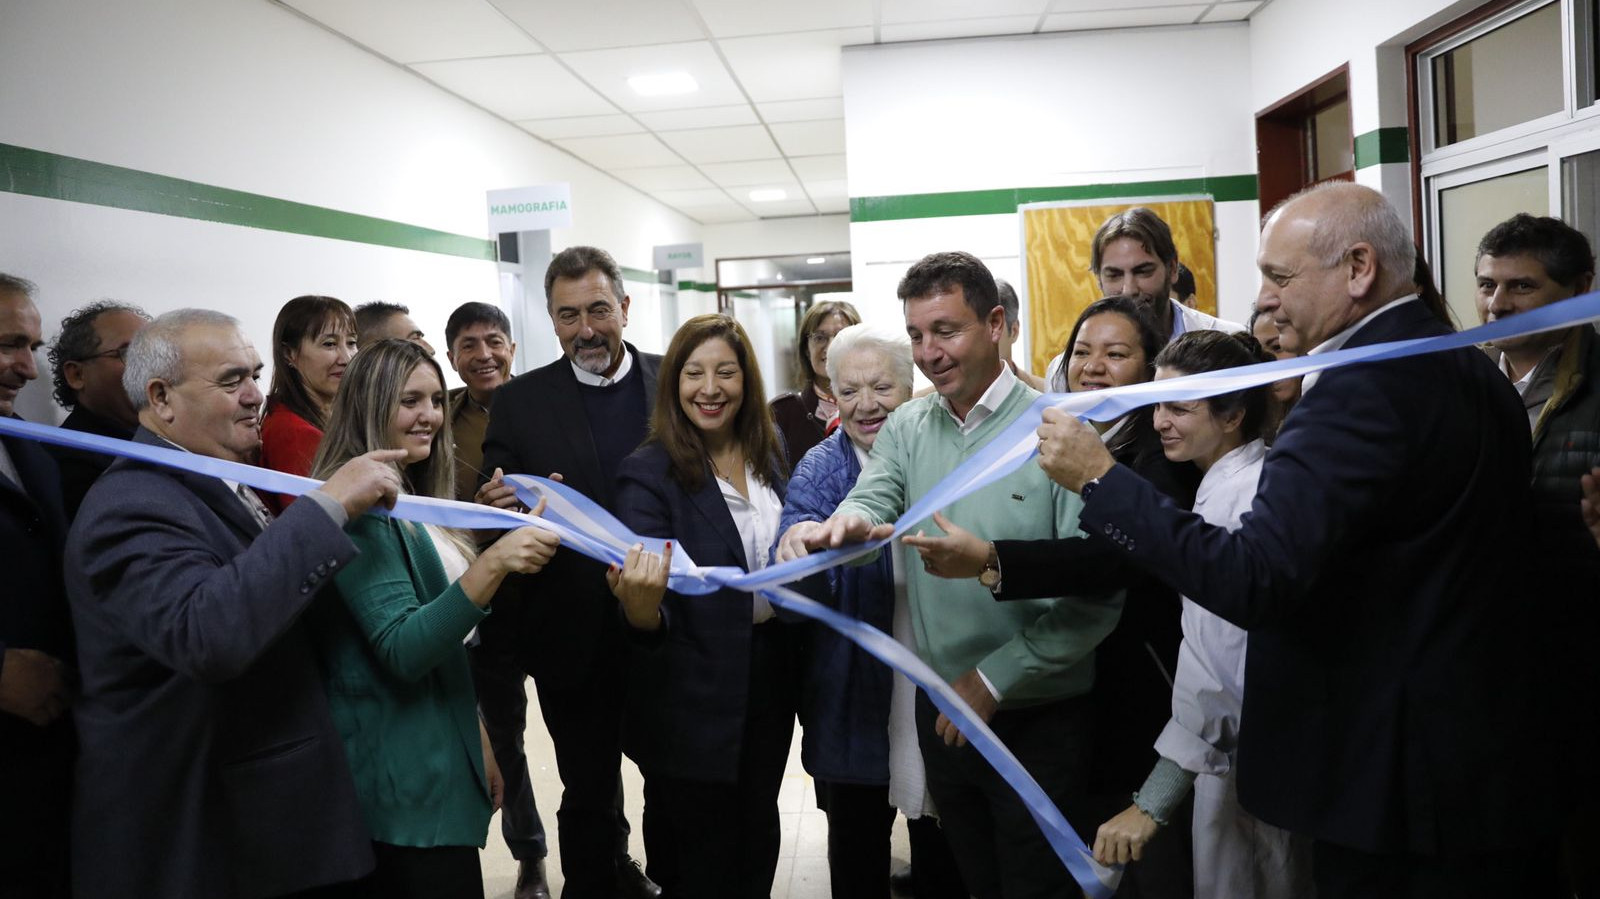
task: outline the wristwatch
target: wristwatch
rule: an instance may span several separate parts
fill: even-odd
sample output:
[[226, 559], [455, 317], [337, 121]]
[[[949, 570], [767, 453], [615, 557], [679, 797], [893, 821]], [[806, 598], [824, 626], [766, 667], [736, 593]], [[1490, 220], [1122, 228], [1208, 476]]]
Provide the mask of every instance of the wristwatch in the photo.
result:
[[1100, 486], [1101, 480], [1098, 476], [1085, 481], [1081, 486], [1079, 493], [1083, 502], [1088, 502], [1094, 490]]
[[996, 545], [991, 541], [988, 545], [989, 549], [988, 557], [978, 578], [981, 584], [993, 593], [997, 593], [1001, 583], [1001, 574]]

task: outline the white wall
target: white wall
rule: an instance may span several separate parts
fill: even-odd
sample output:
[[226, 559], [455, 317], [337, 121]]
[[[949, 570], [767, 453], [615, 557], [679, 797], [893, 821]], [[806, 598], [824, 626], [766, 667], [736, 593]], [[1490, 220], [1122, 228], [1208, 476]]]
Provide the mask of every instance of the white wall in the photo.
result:
[[[626, 266], [649, 269], [652, 245], [699, 240], [700, 225], [528, 135], [265, 0], [6, 0], [0, 20], [0, 140], [20, 146], [462, 234], [487, 237], [482, 198], [492, 188], [559, 181], [572, 183], [574, 226], [551, 234], [555, 248], [588, 242], [606, 247]], [[325, 293], [357, 303], [380, 298], [404, 302], [439, 345], [449, 309], [466, 300], [499, 301], [496, 265], [492, 262], [227, 225], [0, 192], [0, 268], [38, 281], [48, 340], [65, 312], [95, 297], [117, 296], [158, 312], [186, 305], [214, 306], [238, 316], [265, 355], [273, 319], [282, 301], [302, 293]], [[18, 411], [40, 420], [56, 415], [41, 384], [23, 392]]]
[[[1036, 35], [849, 48], [843, 54], [850, 196], [883, 196], [1026, 187], [1076, 186], [1253, 174], [1255, 170], [1253, 119], [1249, 105], [1250, 28], [1239, 24]], [[893, 289], [907, 266], [928, 252], [955, 249], [971, 251], [1020, 288], [1020, 225], [1016, 213], [852, 223], [851, 238], [857, 297], [869, 318], [899, 325], [901, 313]], [[1223, 316], [1237, 319], [1246, 316], [1258, 285], [1254, 268], [1257, 204], [1253, 201], [1217, 203], [1219, 297]]]

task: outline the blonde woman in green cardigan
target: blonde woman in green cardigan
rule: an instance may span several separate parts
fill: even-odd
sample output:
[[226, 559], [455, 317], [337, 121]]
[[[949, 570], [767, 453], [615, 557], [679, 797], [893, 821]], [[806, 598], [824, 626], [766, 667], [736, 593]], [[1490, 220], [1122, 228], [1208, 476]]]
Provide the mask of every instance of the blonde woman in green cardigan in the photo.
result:
[[[377, 859], [373, 885], [376, 896], [482, 899], [483, 887], [478, 855], [499, 796], [499, 776], [478, 718], [464, 641], [487, 613], [490, 601], [506, 574], [536, 572], [550, 559], [560, 541], [550, 532], [531, 527], [510, 531], [474, 558], [473, 546], [459, 532], [368, 515], [347, 525], [361, 554], [335, 576], [340, 602], [319, 602], [312, 613], [331, 709], [347, 752]], [[336, 395], [312, 474], [325, 477], [347, 460], [375, 449], [404, 449], [401, 472], [405, 489], [413, 494], [454, 498], [454, 465], [442, 370], [425, 351], [403, 340], [385, 340], [361, 351], [352, 362]]]

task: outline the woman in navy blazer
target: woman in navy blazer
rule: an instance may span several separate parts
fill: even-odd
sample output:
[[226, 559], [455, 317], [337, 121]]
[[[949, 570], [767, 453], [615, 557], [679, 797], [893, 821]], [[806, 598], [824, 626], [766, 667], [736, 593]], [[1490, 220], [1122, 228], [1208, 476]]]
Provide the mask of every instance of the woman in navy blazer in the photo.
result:
[[[790, 634], [765, 601], [733, 589], [697, 597], [663, 591], [664, 577], [652, 590], [630, 591], [641, 553], [620, 573], [611, 576], [634, 639], [623, 746], [645, 774], [644, 834], [651, 877], [674, 897], [752, 897], [769, 895], [779, 851], [778, 796], [793, 729], [796, 686]], [[747, 334], [730, 316], [705, 315], [690, 319], [675, 335], [663, 360], [649, 437], [619, 468], [617, 516], [640, 535], [675, 539], [674, 549], [702, 566], [763, 567], [775, 536], [786, 488], [787, 464], [764, 398], [762, 379]]]

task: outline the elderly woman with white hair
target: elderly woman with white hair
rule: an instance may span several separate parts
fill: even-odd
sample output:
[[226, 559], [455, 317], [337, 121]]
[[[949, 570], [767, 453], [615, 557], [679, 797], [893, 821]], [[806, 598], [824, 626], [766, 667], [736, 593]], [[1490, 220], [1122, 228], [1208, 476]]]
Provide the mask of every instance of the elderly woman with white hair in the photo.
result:
[[[966, 895], [927, 799], [912, 714], [915, 687], [842, 636], [819, 623], [809, 623], [802, 639], [802, 763], [814, 779], [818, 805], [827, 814], [831, 889], [834, 899], [881, 898], [889, 894], [890, 835], [897, 806], [910, 818], [915, 894], [921, 899]], [[825, 365], [839, 411], [839, 427], [808, 452], [794, 469], [779, 526], [779, 544], [799, 540], [818, 523], [825, 521], [854, 486], [889, 415], [912, 395], [911, 343], [904, 332], [860, 323], [840, 330], [829, 348]], [[894, 634], [904, 644], [912, 641], [902, 577], [896, 577], [892, 553], [883, 553], [872, 564], [832, 569], [801, 584], [801, 590], [845, 613]]]

